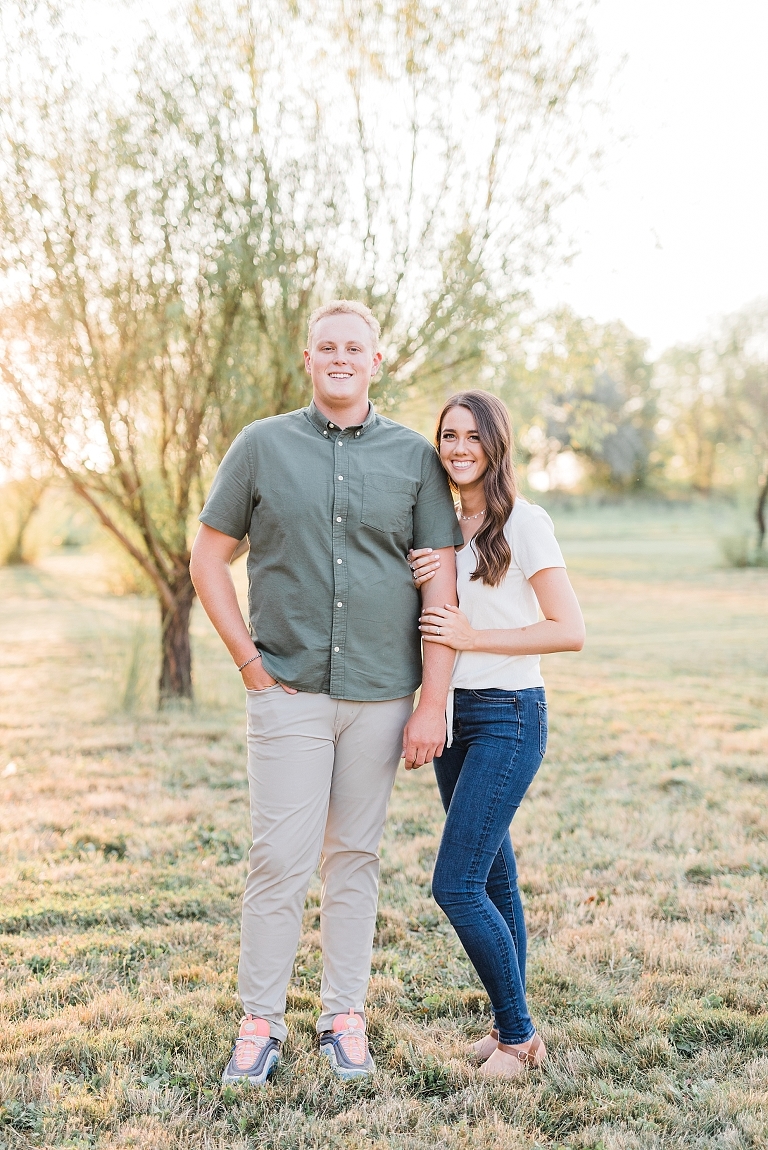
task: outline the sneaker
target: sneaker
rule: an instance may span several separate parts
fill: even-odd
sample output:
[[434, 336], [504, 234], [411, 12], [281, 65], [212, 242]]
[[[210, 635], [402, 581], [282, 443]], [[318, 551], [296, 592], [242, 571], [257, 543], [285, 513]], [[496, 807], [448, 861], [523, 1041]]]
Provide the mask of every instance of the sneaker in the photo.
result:
[[335, 1016], [332, 1030], [322, 1033], [319, 1038], [320, 1044], [320, 1053], [328, 1058], [335, 1073], [344, 1081], [369, 1076], [375, 1072], [375, 1065], [369, 1051], [364, 1019], [352, 1009], [348, 1014], [339, 1014]]
[[242, 1020], [231, 1058], [222, 1075], [222, 1084], [230, 1084], [246, 1081], [254, 1085], [263, 1085], [279, 1063], [280, 1043], [275, 1039], [270, 1037], [269, 1023], [264, 1019], [248, 1015]]

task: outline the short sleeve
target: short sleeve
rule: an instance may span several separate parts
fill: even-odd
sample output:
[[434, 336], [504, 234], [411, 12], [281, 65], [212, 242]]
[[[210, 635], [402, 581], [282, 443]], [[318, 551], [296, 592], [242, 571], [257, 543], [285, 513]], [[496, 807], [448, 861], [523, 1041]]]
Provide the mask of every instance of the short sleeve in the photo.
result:
[[203, 523], [224, 534], [239, 540], [249, 533], [255, 500], [252, 463], [247, 436], [247, 429], [244, 429], [233, 442], [220, 464], [199, 519]]
[[427, 547], [435, 549], [462, 546], [463, 540], [446, 475], [434, 449], [427, 448], [422, 468], [422, 480], [413, 511], [413, 545], [416, 549]]
[[515, 562], [522, 571], [526, 579], [542, 569], [566, 566], [561, 550], [554, 533], [554, 526], [552, 520], [543, 508], [530, 504], [517, 505], [507, 524], [506, 532]]

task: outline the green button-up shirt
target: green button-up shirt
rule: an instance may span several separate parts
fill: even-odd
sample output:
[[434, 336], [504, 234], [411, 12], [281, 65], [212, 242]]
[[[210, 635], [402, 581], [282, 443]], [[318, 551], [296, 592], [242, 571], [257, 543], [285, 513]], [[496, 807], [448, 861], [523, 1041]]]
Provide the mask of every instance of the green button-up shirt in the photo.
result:
[[334, 698], [366, 701], [399, 698], [414, 692], [421, 680], [421, 648], [417, 622], [421, 603], [406, 558], [409, 547], [446, 548], [463, 543], [446, 477], [434, 449], [423, 436], [370, 410], [363, 424], [341, 430], [312, 404], [308, 408], [256, 421], [241, 431], [221, 463], [199, 520], [236, 539], [249, 535], [250, 549], [248, 561], [250, 627], [268, 672], [282, 682], [305, 692], [325, 693]]

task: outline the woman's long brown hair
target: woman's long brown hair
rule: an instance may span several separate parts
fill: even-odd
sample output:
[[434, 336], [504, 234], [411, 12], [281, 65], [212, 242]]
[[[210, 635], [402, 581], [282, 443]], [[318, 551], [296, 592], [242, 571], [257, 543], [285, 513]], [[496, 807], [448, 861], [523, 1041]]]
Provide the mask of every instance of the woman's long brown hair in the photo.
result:
[[[512, 459], [513, 439], [509, 417], [506, 408], [496, 396], [482, 390], [471, 390], [456, 394], [447, 401], [439, 418], [436, 433], [436, 442], [439, 452], [444, 419], [448, 412], [454, 407], [464, 407], [474, 416], [481, 445], [488, 459], [488, 466], [483, 478], [486, 503], [486, 515], [482, 526], [470, 543], [477, 556], [476, 570], [471, 576], [472, 580], [481, 579], [486, 585], [498, 586], [507, 574], [511, 561], [511, 551], [504, 533], [504, 527], [512, 511], [517, 495], [517, 483]], [[451, 481], [452, 488], [458, 492], [456, 485]]]

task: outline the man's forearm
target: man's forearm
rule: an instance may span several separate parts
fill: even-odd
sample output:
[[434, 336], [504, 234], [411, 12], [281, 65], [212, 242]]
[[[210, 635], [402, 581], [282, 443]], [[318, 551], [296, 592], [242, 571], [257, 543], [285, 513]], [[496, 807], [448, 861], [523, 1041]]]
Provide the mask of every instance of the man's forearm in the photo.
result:
[[434, 707], [442, 712], [445, 708], [448, 690], [455, 659], [455, 653], [452, 649], [435, 644], [424, 644], [422, 685], [419, 700], [419, 706]]
[[219, 563], [211, 566], [197, 588], [198, 597], [211, 622], [237, 665], [243, 662], [254, 652], [255, 648], [241, 613], [228, 565]]
[[[423, 644], [423, 667], [422, 684], [419, 704], [444, 711], [455, 657], [454, 649], [437, 644]], [[441, 549], [439, 553], [441, 564], [434, 577], [422, 586], [422, 610], [431, 606], [457, 605], [455, 554], [452, 548]]]
[[253, 654], [255, 647], [241, 613], [229, 565], [229, 559], [219, 554], [201, 554], [193, 549], [190, 571], [200, 603], [238, 666]]

